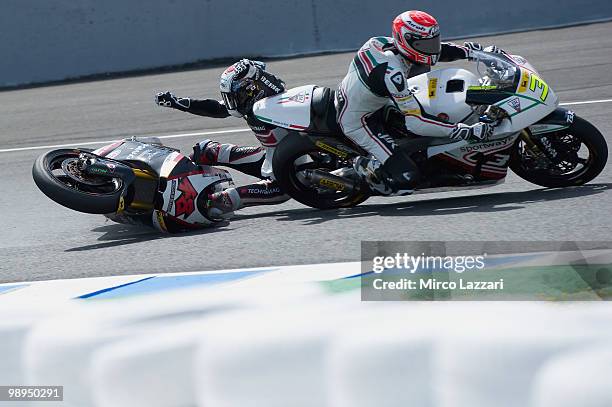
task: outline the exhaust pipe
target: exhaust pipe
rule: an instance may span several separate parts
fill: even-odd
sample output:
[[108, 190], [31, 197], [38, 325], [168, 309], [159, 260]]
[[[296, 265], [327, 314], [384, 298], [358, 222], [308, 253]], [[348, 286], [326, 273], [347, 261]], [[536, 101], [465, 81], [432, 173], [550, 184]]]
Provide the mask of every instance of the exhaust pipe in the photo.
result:
[[305, 170], [303, 172], [304, 178], [312, 184], [318, 186], [341, 192], [353, 192], [356, 188], [355, 183], [345, 178], [341, 177], [319, 170]]

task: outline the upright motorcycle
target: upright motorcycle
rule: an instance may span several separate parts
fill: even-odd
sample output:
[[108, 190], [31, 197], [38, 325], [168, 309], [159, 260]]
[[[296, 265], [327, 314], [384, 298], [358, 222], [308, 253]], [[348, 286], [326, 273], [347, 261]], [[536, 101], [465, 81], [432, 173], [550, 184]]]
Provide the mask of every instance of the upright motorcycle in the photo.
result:
[[[607, 160], [608, 151], [605, 139], [593, 125], [573, 112], [559, 107], [558, 97], [530, 63], [523, 56], [476, 52], [476, 74], [464, 69], [449, 68], [428, 72], [409, 79], [408, 85], [422, 106], [423, 116], [449, 123], [476, 123], [481, 117], [496, 125], [492, 138], [484, 142], [452, 141], [448, 138], [423, 137], [407, 132], [403, 125], [403, 116], [398, 117], [391, 103], [378, 114], [386, 129], [400, 147], [409, 153], [421, 170], [421, 181], [415, 192], [420, 193], [489, 187], [503, 182], [509, 168], [526, 181], [545, 187], [564, 187], [581, 185], [594, 179], [603, 169]], [[336, 123], [337, 113], [334, 104], [334, 91], [328, 88], [308, 85], [292, 89], [282, 94], [261, 100], [254, 105], [254, 112], [259, 120], [295, 131], [283, 139], [275, 151], [272, 168], [280, 186], [293, 198], [308, 206], [324, 209], [354, 206], [377, 194], [351, 168], [355, 158], [369, 154], [342, 134]]]
[[34, 163], [32, 172], [35, 183], [44, 194], [61, 205], [80, 212], [104, 215], [115, 222], [153, 226], [160, 231], [172, 233], [208, 227], [226, 220], [210, 216], [207, 204], [208, 195], [234, 185], [228, 171], [209, 166], [198, 166], [177, 150], [163, 145], [157, 140], [132, 138], [116, 142], [93, 151], [86, 149], [59, 149], [41, 155]]

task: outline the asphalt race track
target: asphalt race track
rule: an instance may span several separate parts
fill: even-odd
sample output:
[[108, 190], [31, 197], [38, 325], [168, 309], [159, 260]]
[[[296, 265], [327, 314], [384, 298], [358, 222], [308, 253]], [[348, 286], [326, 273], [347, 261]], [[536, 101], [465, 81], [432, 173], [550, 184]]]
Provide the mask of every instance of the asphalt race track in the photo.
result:
[[[283, 205], [244, 209], [229, 225], [210, 230], [175, 236], [164, 236], [146, 229], [106, 222], [102, 216], [81, 214], [59, 206], [40, 193], [31, 179], [31, 166], [36, 157], [49, 149], [18, 150], [27, 147], [112, 140], [133, 135], [162, 135], [245, 128], [239, 119], [208, 119], [154, 106], [153, 96], [156, 91], [171, 90], [181, 96], [218, 97], [218, 77], [224, 67], [208, 69], [0, 92], [0, 150], [18, 149], [0, 152], [0, 226], [0, 282], [157, 272], [176, 272], [231, 268], [359, 260], [361, 240], [604, 240], [612, 238], [612, 164], [588, 186], [568, 189], [542, 189], [511, 174], [505, 184], [487, 190], [433, 194], [391, 199], [372, 199], [356, 208], [338, 211], [316, 211], [291, 201]], [[565, 103], [612, 99], [612, 22], [578, 27], [498, 36], [477, 39], [484, 44], [493, 43], [529, 59]], [[284, 78], [290, 87], [310, 83], [335, 87], [345, 73], [353, 54], [346, 53], [270, 62], [269, 69]], [[571, 105], [576, 113], [596, 125], [612, 145], [612, 102]], [[248, 131], [210, 136], [217, 140], [239, 144], [258, 143]], [[188, 152], [194, 143], [205, 136], [169, 138], [166, 143]], [[248, 177], [236, 174], [237, 184], [249, 181]], [[367, 38], [354, 39], [356, 47]]]

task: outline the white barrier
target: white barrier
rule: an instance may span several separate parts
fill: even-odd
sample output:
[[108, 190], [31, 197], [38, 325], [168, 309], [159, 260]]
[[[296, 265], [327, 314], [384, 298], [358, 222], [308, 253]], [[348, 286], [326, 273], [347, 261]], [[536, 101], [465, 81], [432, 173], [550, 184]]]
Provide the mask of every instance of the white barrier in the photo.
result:
[[[242, 270], [157, 276], [174, 280], [243, 273], [241, 278], [214, 285], [149, 292], [137, 287], [149, 281], [136, 276], [121, 277], [123, 284], [116, 280], [77, 281], [51, 282], [35, 283], [30, 287], [0, 295], [0, 315], [27, 316], [27, 312], [1, 305], [21, 303], [24, 310], [28, 291], [43, 293], [42, 287], [53, 287], [49, 310], [23, 320], [21, 324], [4, 322], [0, 327], [1, 381], [10, 384], [64, 385], [65, 402], [56, 405], [74, 407], [287, 406], [400, 406], [411, 405], [445, 407], [512, 406], [542, 407], [578, 405], [601, 407], [609, 405], [609, 348], [597, 345], [612, 338], [610, 304], [594, 302], [559, 304], [540, 302], [361, 302], [358, 279], [341, 279], [359, 273], [359, 263], [251, 269], [252, 275]], [[53, 297], [56, 290], [72, 297], [87, 293], [77, 287], [85, 287], [101, 295], [88, 300]], [[131, 288], [133, 295], [111, 297], [107, 294]], [[143, 282], [128, 285], [131, 280]]]
[[[331, 342], [329, 359], [330, 379], [330, 405], [337, 407], [363, 407], [377, 405], [389, 407], [418, 406], [434, 406], [434, 379], [435, 341], [432, 334], [432, 330], [423, 319], [430, 317], [425, 313], [421, 313], [421, 307], [416, 306], [386, 313], [380, 320], [368, 321], [364, 324], [354, 325], [336, 334]], [[437, 323], [442, 324], [449, 321], [438, 319]]]
[[0, 363], [0, 383], [13, 383], [11, 382], [21, 383], [25, 382], [25, 376], [22, 368], [21, 357], [26, 336], [32, 324], [31, 320], [16, 319], [18, 320], [5, 320], [0, 322], [0, 359], [3, 363]]
[[603, 319], [596, 325], [584, 324], [567, 310], [565, 316], [559, 313], [560, 309], [549, 307], [545, 315], [538, 311], [538, 304], [520, 308], [511, 313], [509, 308], [494, 319], [478, 320], [479, 324], [469, 324], [463, 332], [457, 332], [448, 339], [442, 342], [439, 350], [438, 383], [442, 390], [439, 395], [439, 407], [463, 406], [480, 407], [495, 405], [501, 407], [528, 406], [534, 378], [538, 371], [551, 359], [566, 352], [587, 347], [599, 340], [612, 339], [612, 329], [606, 325], [610, 317]]
[[612, 405], [612, 346], [608, 343], [593, 346], [588, 349], [566, 354], [550, 361], [541, 369], [535, 379], [532, 400], [532, 407], [607, 407]]
[[329, 344], [335, 333], [352, 324], [369, 323], [374, 314], [389, 308], [390, 304], [367, 304], [359, 302], [358, 292], [352, 292], [313, 303], [303, 302], [289, 308], [278, 307], [257, 311], [238, 312], [232, 315], [214, 317], [207, 321], [208, 329], [202, 335], [195, 361], [194, 383], [198, 391], [198, 405], [205, 406], [215, 405], [252, 407], [264, 405], [272, 407], [297, 406], [329, 406], [330, 382], [328, 364]]
[[250, 56], [281, 56], [326, 51], [357, 49], [369, 38], [376, 35], [388, 35], [392, 19], [407, 8], [423, 9], [437, 16], [442, 26], [442, 34], [445, 38], [531, 29], [612, 18], [612, 3], [598, 0], [541, 0], [537, 1], [519, 0], [505, 4], [488, 4], [478, 0], [464, 0], [460, 2], [415, 0], [409, 3], [399, 0], [380, 2], [357, 2], [350, 0], [259, 0], [255, 2], [247, 0], [224, 1], [220, 0], [150, 0], [145, 4], [119, 0], [98, 1], [94, 0], [3, 0], [0, 20], [3, 36], [0, 46], [0, 87], [57, 80], [95, 74], [147, 69], [219, 58]]
[[[105, 362], [92, 362], [97, 352], [116, 342], [131, 340], [132, 346], [137, 348], [141, 345], [133, 339], [143, 336], [155, 339], [162, 338], [169, 332], [186, 334], [186, 329], [181, 330], [185, 321], [196, 321], [206, 315], [227, 312], [233, 309], [256, 306], [272, 301], [275, 305], [320, 295], [320, 291], [315, 287], [296, 285], [282, 292], [233, 288], [227, 291], [212, 289], [185, 289], [165, 294], [152, 295], [108, 303], [82, 305], [74, 312], [48, 318], [38, 323], [30, 332], [23, 352], [26, 382], [33, 385], [42, 385], [46, 383], [61, 383], [65, 385], [64, 406], [81, 407], [93, 405], [93, 396], [94, 382], [104, 387], [105, 377], [98, 377], [92, 384], [90, 371], [100, 371], [93, 367]], [[143, 385], [147, 381], [139, 381], [140, 373], [136, 373], [137, 369], [128, 370], [124, 372], [140, 385], [140, 390], [156, 395], [155, 390]], [[173, 368], [160, 363], [159, 358], [154, 354], [151, 360], [151, 371], [154, 365], [163, 370]], [[129, 389], [122, 393], [120, 386], [107, 397], [120, 398], [130, 393]], [[102, 403], [108, 401], [98, 390], [97, 399]], [[184, 374], [190, 372], [189, 366], [181, 366]], [[180, 377], [181, 368], [170, 373]], [[174, 357], [179, 354], [180, 347], [173, 350]], [[158, 388], [159, 391], [166, 392], [165, 388]], [[134, 406], [129, 401], [125, 406]], [[180, 363], [178, 357], [174, 363]], [[180, 386], [181, 382], [173, 382]]]
[[154, 335], [146, 334], [135, 335], [102, 348], [92, 356], [91, 368], [93, 400], [95, 405], [101, 407], [117, 407], [121, 406], [148, 407], [194, 406], [196, 402], [196, 392], [193, 386], [192, 374], [194, 357], [201, 332], [206, 330], [206, 325], [203, 321], [197, 320], [166, 327]]

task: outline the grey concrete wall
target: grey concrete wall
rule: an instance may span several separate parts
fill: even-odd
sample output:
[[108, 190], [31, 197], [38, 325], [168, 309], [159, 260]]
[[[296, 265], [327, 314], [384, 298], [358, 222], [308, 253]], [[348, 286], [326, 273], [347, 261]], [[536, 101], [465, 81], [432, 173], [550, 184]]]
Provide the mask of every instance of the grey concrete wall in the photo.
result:
[[444, 38], [538, 28], [612, 18], [612, 2], [605, 0], [517, 0], [496, 3], [479, 0], [452, 1], [448, 0], [375, 0], [371, 1], [349, 0], [1, 0], [0, 7], [0, 87], [59, 80], [87, 75], [153, 68], [218, 58], [248, 56], [278, 56], [323, 51], [355, 49], [373, 35], [388, 35], [393, 17], [408, 8], [425, 10], [438, 17]]

